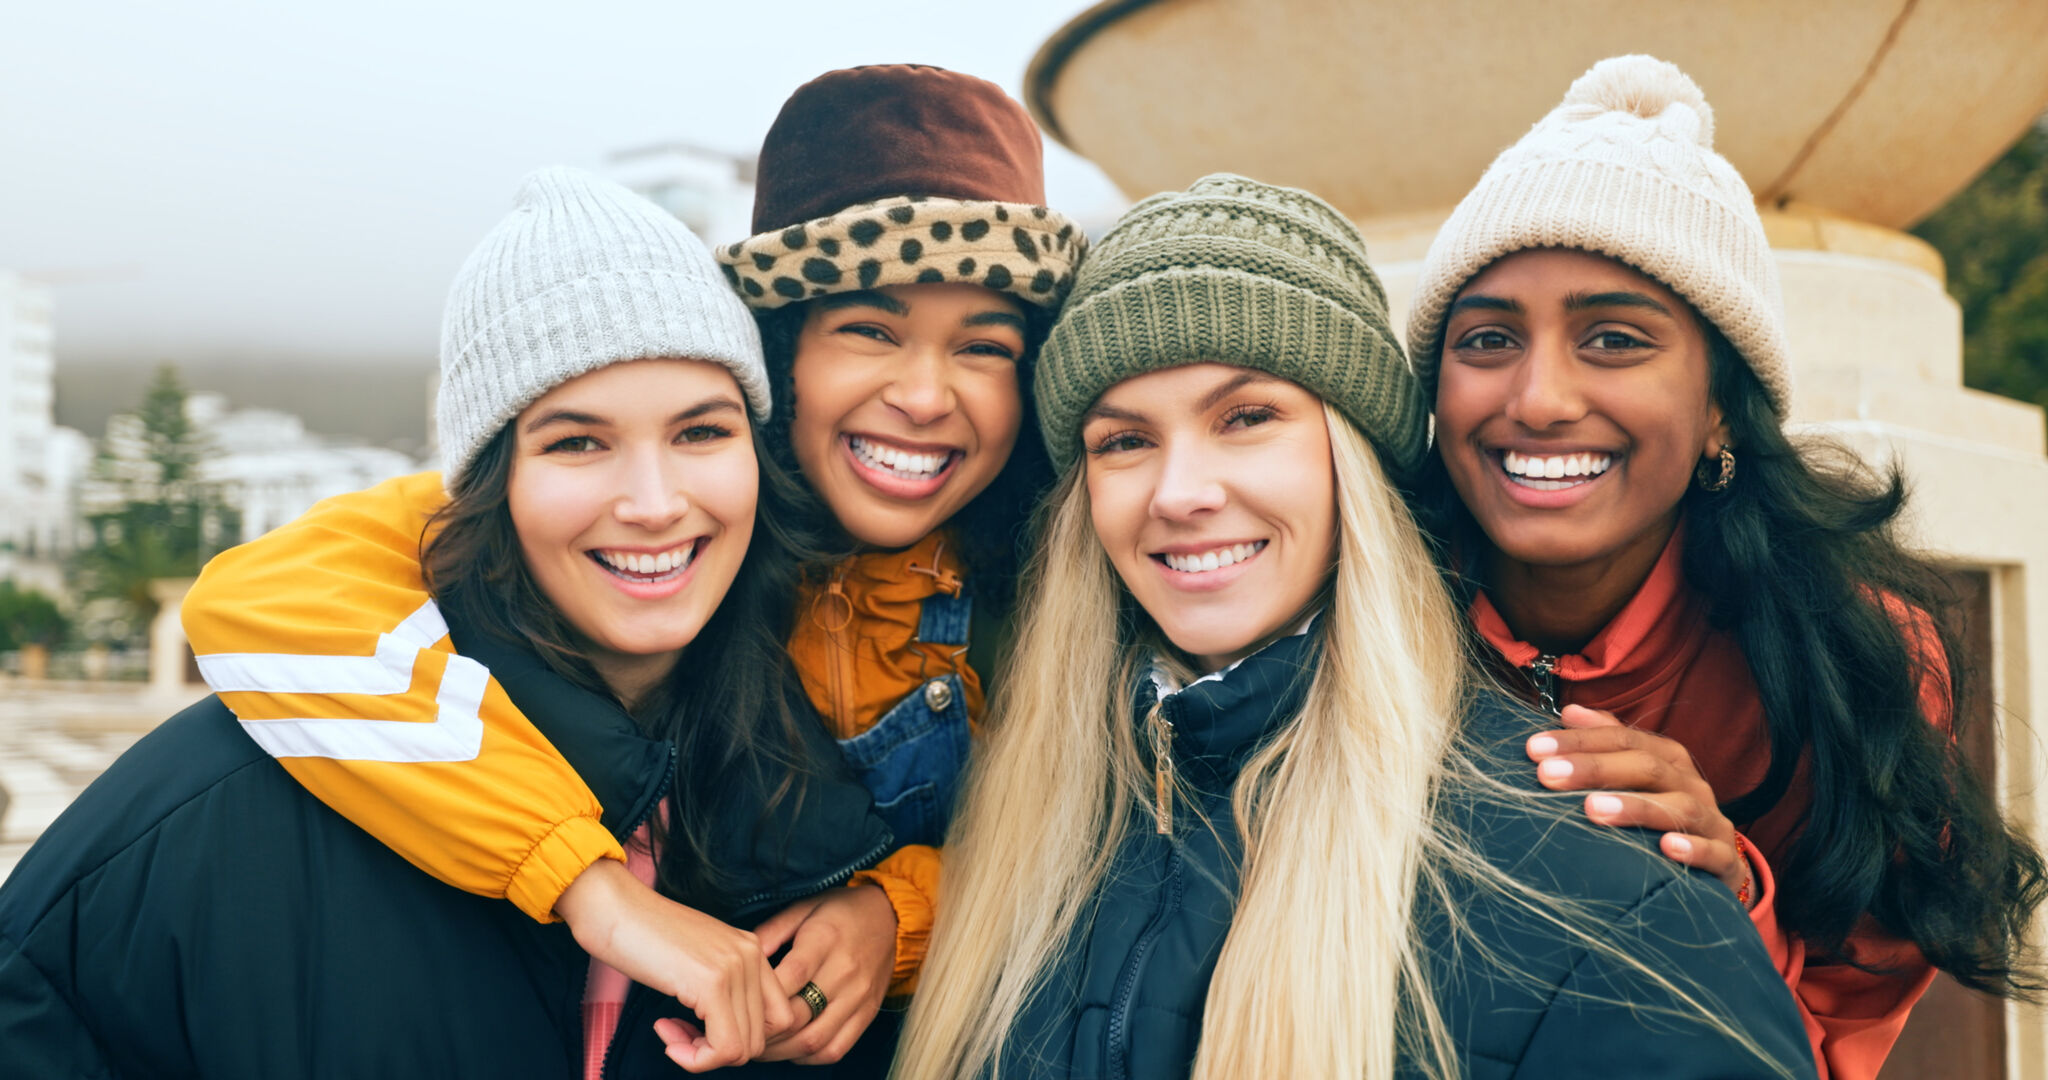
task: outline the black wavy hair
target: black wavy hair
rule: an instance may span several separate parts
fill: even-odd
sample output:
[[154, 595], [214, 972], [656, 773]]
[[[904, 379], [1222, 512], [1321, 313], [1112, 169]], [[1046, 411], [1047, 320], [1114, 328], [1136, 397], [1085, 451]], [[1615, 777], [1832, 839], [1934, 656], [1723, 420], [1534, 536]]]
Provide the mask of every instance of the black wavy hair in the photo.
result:
[[[665, 681], [628, 710], [645, 734], [674, 747], [669, 818], [649, 821], [661, 851], [657, 882], [664, 893], [699, 910], [724, 910], [732, 900], [726, 862], [752, 853], [750, 841], [730, 835], [735, 799], [760, 800], [757, 829], [783, 801], [803, 799], [807, 777], [833, 765], [814, 761], [799, 724], [817, 724], [786, 650], [799, 567], [817, 558], [810, 536], [792, 524], [793, 508], [808, 498], [794, 478], [777, 464], [756, 428], [751, 435], [761, 477], [752, 538], [730, 589]], [[506, 498], [515, 444], [510, 423], [487, 444], [432, 522], [440, 527], [421, 552], [428, 587], [452, 620], [539, 655], [552, 670], [587, 690], [616, 699], [585, 655], [578, 635], [539, 587], [526, 566]]]
[[[1009, 459], [986, 488], [946, 523], [958, 537], [967, 593], [988, 611], [999, 616], [1010, 611], [1020, 570], [1031, 551], [1031, 514], [1054, 480], [1050, 459], [1039, 436], [1032, 382], [1038, 351], [1051, 327], [1052, 315], [1033, 304], [1022, 304], [1026, 322], [1024, 354], [1015, 366], [1022, 409], [1018, 435]], [[793, 375], [796, 347], [810, 304], [806, 301], [758, 312], [773, 401], [773, 417], [764, 427], [766, 442], [782, 467], [801, 481], [789, 429], [797, 406]], [[800, 526], [813, 536], [829, 537], [822, 558], [806, 568], [807, 577], [816, 581], [856, 548], [822, 500], [806, 488], [798, 513]]]
[[[1788, 849], [1775, 863], [1778, 922], [1821, 956], [1843, 957], [1846, 938], [1866, 912], [1967, 988], [2034, 1001], [2047, 986], [2026, 931], [2048, 888], [2038, 847], [2008, 822], [1960, 747], [1971, 674], [1963, 663], [1954, 591], [1938, 566], [1903, 547], [1896, 530], [1908, 487], [1896, 463], [1876, 472], [1842, 446], [1820, 439], [1789, 440], [1753, 370], [1718, 330], [1701, 318], [1710, 357], [1709, 392], [1724, 411], [1739, 469], [1721, 493], [1690, 486], [1681, 502], [1687, 532], [1682, 561], [1687, 584], [1708, 600], [1710, 623], [1738, 641], [1760, 694], [1769, 734], [1771, 763], [1753, 791], [1722, 795], [1721, 811], [1741, 828], [1777, 807], [1803, 764], [1810, 778], [1811, 801]], [[1440, 454], [1432, 454], [1414, 490], [1417, 508], [1455, 591], [1468, 598], [1481, 583], [1473, 572], [1488, 541], [1450, 482]], [[1952, 730], [1942, 731], [1922, 711], [1923, 678], [1943, 689]], [[1912, 641], [1913, 612], [1925, 613], [1932, 640]], [[1470, 641], [1481, 657], [1493, 654], [1474, 634]]]

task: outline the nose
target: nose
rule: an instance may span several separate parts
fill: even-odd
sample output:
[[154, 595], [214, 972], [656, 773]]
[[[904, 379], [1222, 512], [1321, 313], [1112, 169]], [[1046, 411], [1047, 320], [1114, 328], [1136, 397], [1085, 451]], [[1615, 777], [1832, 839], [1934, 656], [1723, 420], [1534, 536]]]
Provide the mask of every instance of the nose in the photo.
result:
[[1227, 501], [1226, 488], [1208, 455], [1183, 443], [1179, 446], [1167, 444], [1150, 505], [1153, 517], [1171, 521], [1190, 521], [1221, 509]]
[[641, 447], [621, 455], [617, 492], [613, 502], [613, 515], [618, 521], [654, 532], [661, 532], [678, 522], [692, 507], [686, 491], [685, 464], [674, 455], [663, 453], [658, 447]]
[[1539, 430], [1584, 419], [1588, 409], [1580, 381], [1582, 373], [1569, 341], [1543, 338], [1534, 343], [1516, 370], [1506, 411], [1507, 416], [1526, 428]]
[[949, 358], [937, 347], [920, 347], [908, 351], [881, 395], [881, 401], [916, 426], [928, 426], [950, 415], [957, 406], [952, 379], [952, 365]]

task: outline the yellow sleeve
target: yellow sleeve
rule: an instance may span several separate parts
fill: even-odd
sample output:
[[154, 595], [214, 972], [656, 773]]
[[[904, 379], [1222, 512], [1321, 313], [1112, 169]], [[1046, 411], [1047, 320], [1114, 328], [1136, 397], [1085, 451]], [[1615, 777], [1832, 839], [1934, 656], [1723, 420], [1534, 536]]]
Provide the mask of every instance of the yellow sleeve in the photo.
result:
[[455, 654], [439, 610], [424, 586], [419, 551], [426, 522], [445, 501], [439, 474], [425, 472], [324, 501], [291, 524], [213, 558], [183, 601], [181, 615], [202, 674], [255, 740], [315, 796], [430, 875], [465, 891], [510, 900], [537, 921], [552, 921], [555, 902], [575, 876], [601, 857], [624, 859], [620, 846], [600, 822], [601, 806], [586, 784], [478, 663]]
[[898, 918], [898, 925], [895, 967], [887, 994], [892, 998], [914, 993], [933, 927], [942, 862], [940, 849], [922, 845], [909, 845], [900, 849], [869, 870], [856, 873], [848, 885], [876, 884], [885, 891]]

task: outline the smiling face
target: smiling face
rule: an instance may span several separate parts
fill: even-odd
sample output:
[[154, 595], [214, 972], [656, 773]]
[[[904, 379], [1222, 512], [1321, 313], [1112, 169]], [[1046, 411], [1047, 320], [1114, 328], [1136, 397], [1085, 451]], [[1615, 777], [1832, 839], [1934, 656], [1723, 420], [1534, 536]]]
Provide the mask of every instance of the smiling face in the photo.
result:
[[790, 433], [800, 470], [850, 536], [873, 547], [900, 548], [919, 542], [985, 489], [1007, 463], [1019, 431], [1023, 409], [1018, 371], [1026, 343], [1022, 303], [996, 290], [966, 284], [926, 284], [833, 294], [811, 301], [796, 344], [792, 373], [795, 402]]
[[1466, 284], [1453, 303], [1445, 330], [1435, 415], [1438, 449], [1461, 499], [1502, 556], [1523, 565], [1548, 567], [1584, 566], [1619, 559], [1651, 563], [1676, 525], [1680, 500], [1699, 460], [1716, 455], [1728, 438], [1720, 410], [1708, 393], [1709, 349], [1698, 318], [1681, 298], [1651, 278], [1609, 258], [1576, 251], [1543, 249], [1520, 252], [1497, 261]]
[[1327, 579], [1335, 552], [1335, 485], [1328, 428], [1321, 399], [1297, 385], [1257, 371], [1212, 363], [1163, 369], [1112, 386], [1084, 416], [1082, 431], [1091, 512], [1097, 535], [1126, 586], [1171, 642], [1209, 671], [1220, 669], [1292, 627]]
[[509, 509], [525, 561], [537, 585], [587, 644], [593, 665], [621, 697], [631, 702], [663, 675], [709, 619], [734, 581], [752, 535], [759, 477], [744, 400], [728, 369], [705, 361], [655, 359], [614, 364], [557, 386], [514, 419], [514, 452], [508, 486]]

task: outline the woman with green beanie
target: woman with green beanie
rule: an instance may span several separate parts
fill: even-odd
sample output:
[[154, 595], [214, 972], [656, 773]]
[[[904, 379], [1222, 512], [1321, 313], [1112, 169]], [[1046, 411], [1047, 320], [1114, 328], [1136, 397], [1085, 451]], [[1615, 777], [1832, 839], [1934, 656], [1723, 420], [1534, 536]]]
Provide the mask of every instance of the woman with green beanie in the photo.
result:
[[1396, 487], [1425, 454], [1425, 410], [1356, 229], [1313, 195], [1222, 174], [1136, 204], [1098, 244], [1042, 354], [1037, 383], [1041, 429], [1061, 474], [1028, 577], [1016, 648], [952, 838], [938, 927], [895, 1070], [896, 1077], [1599, 1076], [1804, 1076], [1812, 1065], [1789, 998], [1727, 889], [1656, 856], [1641, 835], [1589, 828], [1537, 786], [1519, 757], [1537, 716], [1484, 689], [1468, 663], [1457, 614]]
[[1631, 55], [1601, 61], [1571, 86], [1562, 103], [1496, 160], [1439, 233], [1424, 263], [1408, 331], [1415, 363], [1434, 402], [1437, 443], [1421, 486], [1427, 521], [1442, 538], [1482, 654], [1502, 683], [1557, 718], [1527, 746], [1542, 784], [1583, 796], [1592, 821], [1656, 829], [1669, 857], [1717, 875], [1744, 906], [1797, 1000], [1824, 1077], [1871, 1080], [1937, 969], [1978, 990], [2023, 997], [2043, 984], [2024, 941], [2045, 886], [2037, 849], [2006, 822], [1957, 741], [1963, 672], [1949, 589], [1938, 566], [1907, 549], [1898, 528], [1906, 487], [1896, 467], [1880, 477], [1838, 446], [1789, 436], [1790, 352], [1776, 265], [1747, 184], [1713, 146], [1714, 115], [1695, 83], [1670, 63]]

